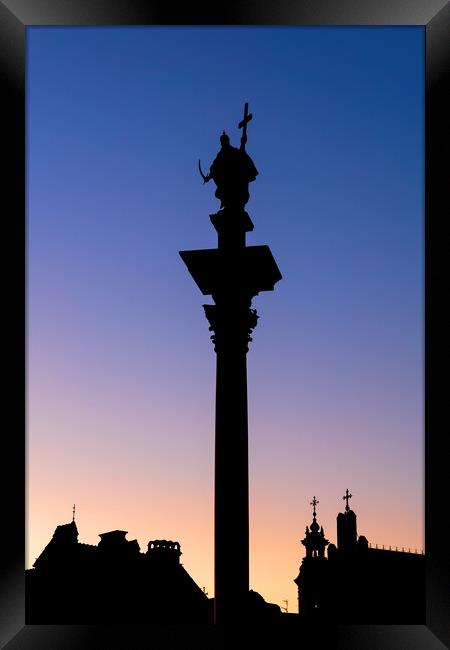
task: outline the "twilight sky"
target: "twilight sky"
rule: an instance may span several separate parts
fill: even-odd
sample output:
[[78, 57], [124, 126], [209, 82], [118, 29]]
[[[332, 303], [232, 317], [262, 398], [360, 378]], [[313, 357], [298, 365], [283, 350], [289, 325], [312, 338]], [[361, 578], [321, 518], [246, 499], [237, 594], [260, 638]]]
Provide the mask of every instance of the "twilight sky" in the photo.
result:
[[273, 292], [263, 293], [252, 301], [260, 316], [248, 357], [250, 482], [250, 584], [268, 600], [297, 609], [295, 578], [304, 550], [299, 542], [312, 518], [309, 503], [316, 494], [318, 519], [330, 541], [336, 542], [336, 518], [347, 486], [354, 496], [350, 503], [358, 517], [358, 532], [374, 543], [423, 549], [423, 276], [424, 32], [422, 28], [188, 27], [28, 28], [27, 183], [28, 260], [27, 567], [35, 561], [58, 524], [70, 522], [75, 502], [80, 541], [97, 544], [99, 534], [119, 527], [145, 551], [150, 538], [176, 539], [181, 542], [182, 563], [199, 585], [213, 595], [213, 479], [215, 356], [201, 305], [209, 300], [200, 294], [177, 251], [218, 245], [208, 215], [219, 208], [212, 183], [203, 186], [196, 165], [199, 157], [206, 171], [220, 147], [219, 136], [224, 128], [238, 146], [244, 101], [254, 116], [248, 128], [247, 149], [259, 171], [247, 208], [256, 228], [247, 238], [248, 245], [269, 244], [283, 276]]

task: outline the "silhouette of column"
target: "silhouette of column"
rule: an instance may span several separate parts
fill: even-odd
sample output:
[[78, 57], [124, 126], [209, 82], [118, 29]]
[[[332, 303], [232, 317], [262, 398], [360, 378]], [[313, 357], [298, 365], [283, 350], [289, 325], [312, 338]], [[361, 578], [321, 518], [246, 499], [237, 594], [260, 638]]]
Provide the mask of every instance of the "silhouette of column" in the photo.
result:
[[204, 295], [212, 295], [215, 305], [203, 305], [217, 356], [216, 379], [215, 455], [215, 535], [215, 622], [222, 625], [245, 617], [249, 585], [249, 502], [248, 479], [247, 353], [252, 330], [256, 327], [258, 317], [251, 305], [252, 298], [261, 291], [272, 290], [281, 275], [269, 248], [265, 246], [246, 247], [244, 235], [254, 227], [246, 211], [223, 210], [209, 217], [218, 233], [218, 248], [194, 251], [181, 251], [180, 255]]
[[247, 139], [247, 124], [252, 118], [246, 102], [243, 119], [238, 126], [243, 129], [240, 149], [233, 147], [227, 134], [223, 132], [220, 138], [221, 148], [212, 164], [208, 175], [204, 176], [199, 160], [199, 170], [205, 183], [213, 179], [217, 187], [215, 195], [221, 202], [221, 210], [209, 217], [218, 234], [218, 249], [179, 252], [203, 294], [212, 296], [215, 305], [203, 305], [217, 356], [216, 379], [215, 455], [215, 623], [222, 625], [246, 617], [249, 589], [249, 521], [247, 375], [246, 359], [251, 332], [256, 326], [258, 317], [251, 305], [252, 298], [262, 291], [273, 290], [275, 283], [281, 279], [281, 275], [268, 246], [246, 246], [246, 233], [253, 230], [253, 224], [244, 207], [249, 197], [248, 186], [259, 173], [245, 150]]
[[241, 295], [237, 297], [216, 295], [216, 305], [206, 305], [205, 310], [213, 335], [217, 357], [216, 376], [215, 461], [215, 621], [221, 623], [245, 616], [247, 594], [249, 590], [249, 520], [247, 375], [246, 357], [250, 332], [256, 325], [256, 312], [250, 309], [250, 298]]

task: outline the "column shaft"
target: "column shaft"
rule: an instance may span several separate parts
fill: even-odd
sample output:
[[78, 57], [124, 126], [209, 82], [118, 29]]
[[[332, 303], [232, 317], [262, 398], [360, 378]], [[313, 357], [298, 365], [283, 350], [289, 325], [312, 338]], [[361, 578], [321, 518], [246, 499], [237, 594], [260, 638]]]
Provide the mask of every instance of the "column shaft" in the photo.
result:
[[222, 343], [217, 352], [215, 462], [215, 623], [223, 624], [245, 616], [246, 603], [249, 586], [249, 500], [248, 477], [248, 427], [246, 350], [244, 345], [228, 340], [228, 345]]

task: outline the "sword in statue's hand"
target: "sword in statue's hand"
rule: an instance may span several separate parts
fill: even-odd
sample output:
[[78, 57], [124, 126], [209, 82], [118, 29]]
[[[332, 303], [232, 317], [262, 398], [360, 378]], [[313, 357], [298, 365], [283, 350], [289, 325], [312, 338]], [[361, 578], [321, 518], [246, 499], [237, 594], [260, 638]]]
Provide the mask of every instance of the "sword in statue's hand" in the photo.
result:
[[198, 161], [198, 166], [201, 177], [202, 176], [204, 184], [208, 182], [211, 178], [209, 175], [205, 176], [203, 172], [202, 173], [200, 158]]

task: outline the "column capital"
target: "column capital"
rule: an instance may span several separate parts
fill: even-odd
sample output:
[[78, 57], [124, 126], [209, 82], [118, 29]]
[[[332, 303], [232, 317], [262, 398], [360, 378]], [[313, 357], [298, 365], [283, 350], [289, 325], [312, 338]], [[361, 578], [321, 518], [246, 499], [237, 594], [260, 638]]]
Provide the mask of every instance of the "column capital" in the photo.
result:
[[203, 305], [206, 317], [210, 325], [209, 330], [213, 332], [210, 338], [213, 342], [216, 353], [229, 348], [240, 348], [247, 352], [249, 348], [248, 345], [252, 340], [251, 333], [255, 328], [259, 317], [256, 310], [243, 304], [209, 305]]

